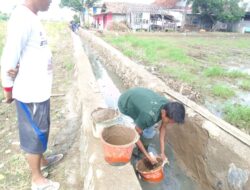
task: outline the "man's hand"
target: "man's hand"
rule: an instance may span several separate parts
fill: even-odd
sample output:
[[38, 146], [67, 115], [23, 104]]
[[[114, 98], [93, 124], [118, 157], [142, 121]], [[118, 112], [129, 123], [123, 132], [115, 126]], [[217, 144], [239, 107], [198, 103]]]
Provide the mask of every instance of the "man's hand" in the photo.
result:
[[18, 64], [15, 69], [10, 69], [8, 72], [8, 74], [13, 80], [14, 81], [18, 73], [19, 69], [19, 64]]
[[147, 158], [151, 163], [153, 165], [157, 164], [158, 162], [156, 158], [157, 157], [152, 156], [148, 154]]
[[12, 97], [12, 91], [8, 92], [4, 91], [4, 93], [5, 99], [1, 102], [5, 103], [9, 103], [10, 104], [14, 99]]
[[169, 164], [169, 162], [167, 156], [163, 153], [162, 152], [161, 157], [163, 161], [163, 163], [168, 164]]

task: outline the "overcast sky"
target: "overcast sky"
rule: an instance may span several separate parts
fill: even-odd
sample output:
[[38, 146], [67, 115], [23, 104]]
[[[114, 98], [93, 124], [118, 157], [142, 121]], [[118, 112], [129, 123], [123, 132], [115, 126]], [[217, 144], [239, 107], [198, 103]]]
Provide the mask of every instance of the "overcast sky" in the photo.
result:
[[[4, 10], [8, 11], [12, 9], [13, 6], [24, 1], [25, 0], [0, 0], [0, 10]], [[133, 0], [102, 0], [99, 2], [127, 2], [134, 3], [132, 2], [147, 4], [154, 2], [154, 0], [135, 0], [137, 1]], [[60, 2], [60, 0], [52, 0], [52, 4], [51, 9], [58, 7], [58, 5]]]
[[[46, 18], [46, 17], [53, 18], [57, 18], [66, 16], [67, 18], [71, 19], [73, 13], [65, 8], [66, 9], [61, 10], [59, 7], [60, 1], [62, 0], [52, 0], [52, 3], [48, 12], [39, 14], [40, 16]], [[18, 4], [20, 4], [25, 0], [0, 0], [0, 11], [10, 13], [12, 12], [14, 6]], [[100, 0], [101, 3], [106, 2], [128, 2], [132, 3], [137, 2], [135, 3], [149, 4], [155, 1], [153, 0]]]

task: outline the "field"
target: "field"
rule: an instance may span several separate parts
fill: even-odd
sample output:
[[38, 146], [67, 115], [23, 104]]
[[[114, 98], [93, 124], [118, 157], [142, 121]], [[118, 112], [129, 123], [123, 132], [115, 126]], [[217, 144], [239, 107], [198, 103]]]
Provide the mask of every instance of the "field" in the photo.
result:
[[104, 35], [104, 39], [120, 50], [126, 55], [131, 58], [136, 62], [144, 65], [147, 69], [161, 78], [171, 87], [192, 99], [198, 103], [205, 106], [212, 112], [228, 121], [238, 127], [250, 132], [250, 97], [249, 93], [250, 87], [250, 42], [249, 44], [250, 36], [244, 35], [224, 33], [185, 33], [181, 34], [173, 33], [166, 34], [160, 33], [150, 34], [146, 33], [124, 34], [120, 33], [112, 34], [108, 33]]

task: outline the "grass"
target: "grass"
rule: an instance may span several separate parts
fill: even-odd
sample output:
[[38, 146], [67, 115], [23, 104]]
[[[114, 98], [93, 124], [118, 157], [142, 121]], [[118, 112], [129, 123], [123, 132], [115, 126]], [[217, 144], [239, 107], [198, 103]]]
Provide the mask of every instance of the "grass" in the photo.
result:
[[7, 28], [6, 22], [2, 21], [0, 21], [0, 55], [2, 54], [2, 50], [4, 45], [6, 30], [6, 26]]
[[250, 91], [250, 80], [243, 80], [242, 82], [241, 80], [240, 87], [240, 88], [244, 89], [242, 90]]
[[[180, 83], [184, 82], [198, 90], [198, 93], [202, 94], [204, 101], [208, 98], [211, 103], [216, 102], [219, 104], [223, 104], [226, 99], [230, 101], [230, 99], [237, 100], [237, 95], [242, 93], [243, 90], [250, 91], [250, 75], [242, 71], [229, 69], [233, 66], [238, 65], [247, 65], [250, 56], [248, 52], [250, 48], [249, 36], [236, 35], [232, 33], [208, 33], [205, 35], [183, 35], [175, 33], [176, 34], [149, 34], [145, 33], [127, 34], [109, 35], [104, 36], [106, 40], [119, 49], [127, 56], [135, 60], [146, 65], [153, 65], [158, 68], [160, 73], [167, 78], [173, 79]], [[210, 89], [206, 88], [214, 83], [217, 84]]]
[[225, 120], [226, 120], [236, 126], [240, 128], [244, 128], [245, 129], [250, 130], [250, 106], [238, 105], [227, 105], [224, 109], [225, 116]]
[[213, 67], [208, 68], [204, 70], [204, 75], [207, 77], [216, 77], [225, 76], [226, 72], [226, 70], [221, 67], [217, 66], [213, 66]]
[[240, 78], [249, 78], [249, 75], [248, 74], [238, 70], [234, 70], [228, 71], [220, 66], [214, 66], [210, 67], [204, 70], [204, 72], [203, 72], [206, 77], [226, 77], [235, 79]]
[[[157, 37], [147, 38], [130, 35], [126, 35], [117, 37], [114, 38], [109, 36], [105, 39], [115, 46], [121, 49], [124, 53], [126, 55], [132, 58], [137, 58], [138, 56], [136, 52], [138, 51], [143, 53], [139, 57], [144, 61], [150, 64], [154, 64], [163, 60], [167, 60], [177, 62], [180, 64], [194, 64], [195, 62], [192, 58], [188, 56], [187, 52], [183, 49], [179, 47], [175, 44], [167, 40], [162, 40], [161, 38]], [[123, 45], [126, 44], [126, 46]]]
[[178, 79], [182, 81], [187, 83], [192, 84], [196, 81], [197, 81], [197, 79], [196, 75], [195, 75], [188, 71], [182, 68], [174, 67], [165, 67], [161, 69], [161, 72], [165, 74], [169, 75]]
[[[4, 44], [6, 31], [6, 22], [2, 21], [0, 21], [0, 57], [1, 57]], [[0, 101], [2, 100], [4, 96], [3, 97], [3, 93], [1, 89], [2, 89], [1, 82], [1, 78], [0, 80]]]
[[228, 86], [224, 85], [214, 85], [212, 88], [212, 94], [218, 97], [223, 98], [230, 98], [234, 96], [235, 96], [235, 92]]
[[249, 75], [248, 74], [241, 71], [235, 70], [231, 70], [233, 71], [228, 71], [226, 75], [227, 77], [232, 78], [236, 78], [234, 79], [239, 78], [249, 78]]
[[64, 69], [65, 67], [67, 71], [72, 71], [74, 67], [73, 60], [73, 58], [68, 55], [64, 55], [64, 63], [63, 61]]

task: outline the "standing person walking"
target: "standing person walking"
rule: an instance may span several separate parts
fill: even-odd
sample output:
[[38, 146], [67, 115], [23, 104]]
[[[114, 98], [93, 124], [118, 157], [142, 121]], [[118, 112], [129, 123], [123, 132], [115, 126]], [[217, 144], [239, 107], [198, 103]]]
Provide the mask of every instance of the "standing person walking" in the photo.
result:
[[[10, 103], [15, 100], [17, 110], [20, 145], [27, 155], [27, 160], [32, 173], [32, 181], [31, 190], [42, 190], [44, 189], [55, 190], [59, 189], [60, 184], [47, 179], [43, 176], [41, 170], [56, 163], [61, 160], [63, 156], [62, 154], [54, 155], [44, 158], [43, 154], [47, 148], [48, 139], [50, 127], [50, 99], [52, 83], [52, 72], [51, 53], [47, 43], [46, 35], [41, 23], [37, 15], [38, 11], [47, 11], [52, 0], [24, 0], [23, 4], [15, 8], [12, 14], [8, 24], [7, 40], [3, 52], [1, 60], [1, 71], [2, 85], [4, 89], [5, 101], [6, 103]], [[19, 64], [18, 72], [14, 70]], [[13, 72], [15, 77], [13, 79]]]

